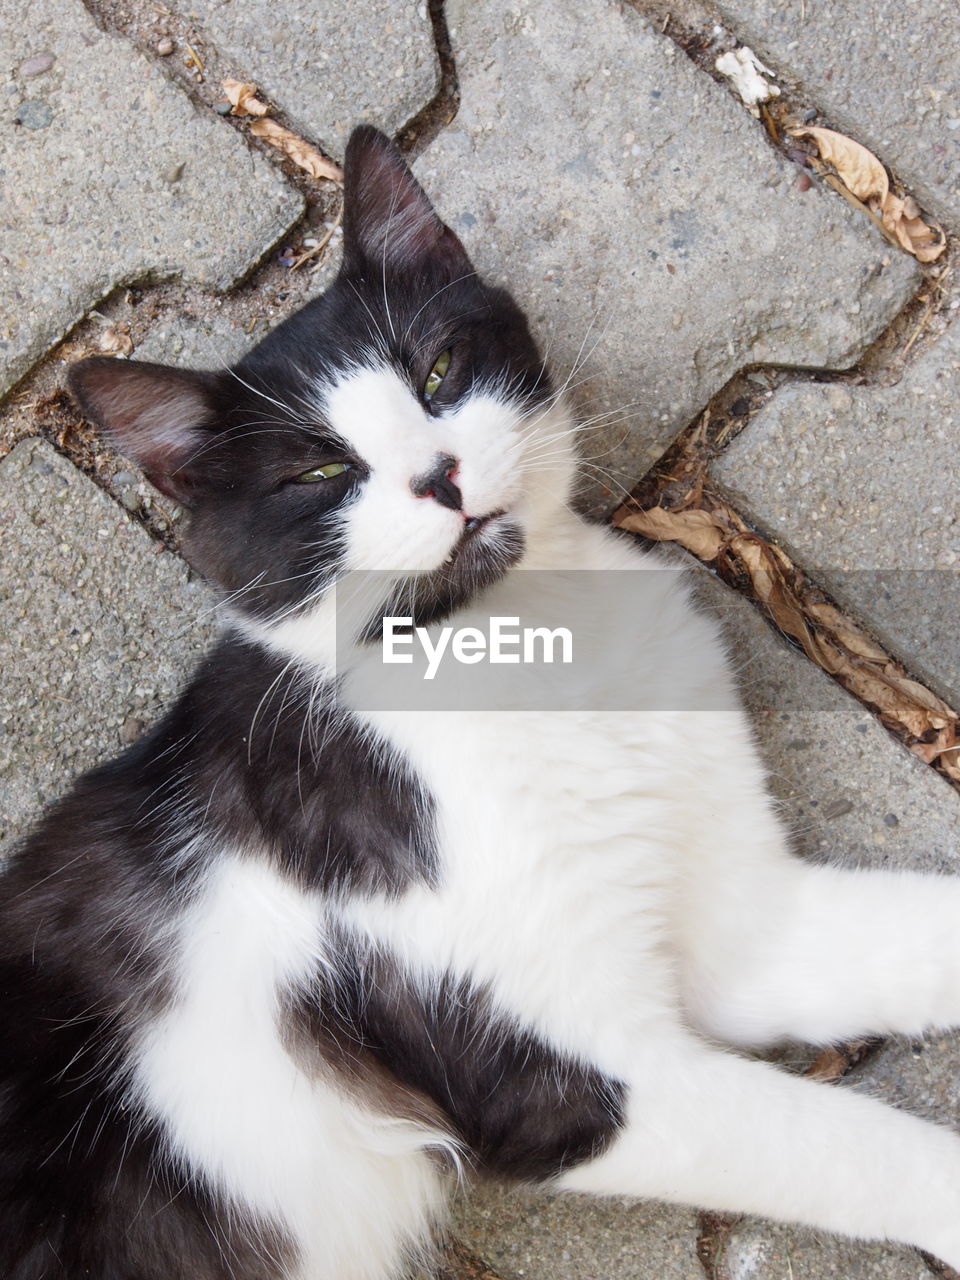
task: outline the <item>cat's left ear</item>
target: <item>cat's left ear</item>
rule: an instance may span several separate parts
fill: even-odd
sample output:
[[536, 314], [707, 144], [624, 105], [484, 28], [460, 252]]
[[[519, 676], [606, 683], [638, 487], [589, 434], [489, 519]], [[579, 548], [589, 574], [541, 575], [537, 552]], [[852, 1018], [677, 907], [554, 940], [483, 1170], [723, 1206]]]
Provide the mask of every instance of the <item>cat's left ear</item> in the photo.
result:
[[344, 163], [344, 272], [362, 274], [431, 274], [453, 279], [471, 274], [475, 271], [457, 235], [439, 219], [424, 191], [409, 170], [405, 158], [393, 142], [373, 126], [364, 125], [354, 129], [347, 146]]
[[156, 488], [189, 508], [195, 495], [199, 470], [198, 459], [208, 435], [206, 429], [216, 417], [215, 399], [220, 377], [216, 374], [176, 369], [156, 364], [93, 356], [73, 364], [68, 373], [68, 387], [87, 417], [103, 428], [123, 455], [138, 464]]

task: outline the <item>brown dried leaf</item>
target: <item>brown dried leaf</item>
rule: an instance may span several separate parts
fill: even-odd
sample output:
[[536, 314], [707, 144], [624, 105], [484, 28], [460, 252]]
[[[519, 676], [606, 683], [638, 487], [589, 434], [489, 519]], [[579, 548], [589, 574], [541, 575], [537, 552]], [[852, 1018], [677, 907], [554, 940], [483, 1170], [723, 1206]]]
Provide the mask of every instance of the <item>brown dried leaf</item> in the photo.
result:
[[904, 696], [910, 698], [929, 713], [931, 727], [940, 728], [952, 718], [953, 714], [950, 708], [929, 689], [908, 677], [897, 672], [888, 665], [884, 670], [884, 674], [891, 680]]
[[834, 606], [826, 602], [805, 602], [806, 611], [819, 623], [829, 629], [840, 643], [851, 652], [871, 661], [885, 663], [888, 659], [886, 652], [868, 636], [857, 628]]
[[232, 105], [231, 115], [250, 115], [261, 117], [267, 114], [269, 107], [255, 96], [256, 85], [248, 82], [241, 82], [232, 78], [227, 78], [222, 83], [223, 92]]
[[713, 561], [722, 553], [749, 575], [754, 596], [762, 603], [777, 626], [800, 644], [808, 656], [862, 701], [874, 707], [886, 724], [897, 727], [911, 749], [928, 763], [932, 763], [960, 784], [960, 749], [957, 745], [958, 715], [926, 687], [911, 679], [877, 643], [808, 586], [785, 552], [749, 529], [736, 512], [717, 497], [695, 486], [682, 501], [698, 497], [709, 506], [668, 510], [661, 506], [641, 510], [622, 506], [614, 516], [615, 525], [658, 541], [676, 541], [704, 560]]
[[912, 252], [918, 260], [925, 263], [937, 260], [945, 251], [947, 242], [945, 232], [939, 224], [927, 224], [918, 218], [906, 220], [904, 226], [912, 244]]
[[126, 357], [132, 353], [134, 346], [128, 326], [122, 323], [108, 325], [101, 331], [99, 342], [101, 352]]
[[288, 155], [291, 160], [312, 177], [342, 183], [343, 179], [343, 170], [332, 161], [323, 156], [320, 151], [285, 127], [270, 119], [259, 119], [251, 125], [250, 132], [255, 136], [262, 138]]
[[676, 541], [703, 560], [715, 560], [730, 531], [718, 523], [709, 512], [699, 509], [692, 509], [676, 512], [658, 506], [647, 510], [630, 510], [616, 515], [616, 523], [619, 527], [657, 541]]
[[846, 187], [860, 200], [868, 203], [873, 212], [879, 215], [884, 228], [904, 250], [924, 262], [935, 261], [946, 249], [946, 235], [938, 225], [925, 223], [920, 216], [920, 207], [912, 196], [901, 198], [890, 192], [887, 173], [876, 156], [861, 144], [833, 130], [810, 126], [797, 126], [789, 130], [791, 136], [812, 138], [822, 159], [833, 165]]
[[876, 156], [861, 144], [833, 130], [810, 126], [797, 126], [789, 130], [791, 136], [813, 138], [821, 157], [833, 166], [846, 185], [860, 200], [867, 201], [873, 196], [882, 201], [889, 191], [889, 182], [885, 169]]
[[855, 1066], [862, 1060], [865, 1052], [875, 1041], [863, 1039], [836, 1046], [829, 1046], [822, 1050], [804, 1073], [810, 1079], [831, 1083], [839, 1081]]

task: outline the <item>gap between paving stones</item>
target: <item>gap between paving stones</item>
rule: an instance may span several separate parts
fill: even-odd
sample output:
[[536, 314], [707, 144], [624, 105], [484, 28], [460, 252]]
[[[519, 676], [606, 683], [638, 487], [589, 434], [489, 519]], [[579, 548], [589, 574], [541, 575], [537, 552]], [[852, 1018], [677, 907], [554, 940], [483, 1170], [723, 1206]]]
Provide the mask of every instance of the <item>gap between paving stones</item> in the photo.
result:
[[[960, 301], [957, 282], [951, 280], [958, 242], [954, 239], [938, 262], [922, 268], [925, 280], [914, 296], [851, 369], [839, 371], [819, 369], [800, 370], [780, 365], [758, 365], [740, 370], [680, 435], [611, 517], [613, 523], [656, 540], [677, 540], [713, 568], [716, 554], [703, 556], [695, 541], [673, 538], [667, 529], [656, 530], [643, 513], [660, 506], [671, 514], [696, 510], [715, 513], [733, 536], [749, 536], [753, 549], [762, 548], [772, 564], [783, 554], [745, 521], [717, 487], [707, 482], [707, 466], [748, 424], [752, 416], [780, 387], [806, 381], [860, 385], [889, 385], [898, 381], [908, 366], [946, 327], [948, 314]], [[899, 741], [927, 761], [960, 790], [960, 764], [951, 749], [960, 717], [900, 664], [876, 646], [874, 661], [880, 668], [889, 665], [901, 687], [907, 682], [915, 685], [921, 703], [928, 698], [945, 727], [938, 744], [947, 754], [934, 754], [930, 731], [921, 734], [864, 696], [863, 688], [845, 678], [810, 642], [809, 626], [819, 627], [814, 616], [787, 618], [783, 600], [764, 600], [764, 579], [720, 554], [721, 579], [744, 593], [776, 629], [789, 638], [860, 700]], [[717, 54], [740, 45], [735, 36], [701, 0], [628, 0], [641, 15], [660, 17], [660, 29], [702, 70], [719, 82], [728, 83], [714, 65]], [[864, 638], [867, 647], [875, 643], [865, 627], [852, 621], [801, 568], [782, 557], [801, 598], [809, 596], [828, 606], [840, 628], [850, 627], [849, 636]], [[816, 108], [797, 105], [798, 86], [787, 86], [788, 92], [778, 100], [780, 117], [797, 116], [806, 122], [822, 119]], [[770, 144], [796, 162], [788, 139], [766, 113], [764, 133]], [[873, 684], [882, 702], [884, 690]], [[798, 180], [809, 179], [801, 168]]]
[[[198, 106], [215, 111], [223, 101], [222, 82], [228, 76], [243, 82], [257, 83], [257, 77], [220, 52], [200, 22], [170, 4], [152, 4], [149, 18], [129, 8], [126, 0], [81, 0], [90, 14], [105, 31], [123, 36], [180, 87]], [[445, 0], [428, 0], [427, 8], [438, 71], [436, 92], [396, 131], [395, 138], [402, 150], [413, 155], [419, 154], [454, 117], [460, 101], [457, 77], [445, 16]], [[243, 130], [244, 118], [222, 113], [225, 122], [246, 135], [249, 144], [280, 165], [286, 177], [308, 198], [316, 193], [316, 185], [293, 164], [281, 158], [275, 148]], [[286, 115], [283, 105], [258, 88], [258, 96], [271, 103], [271, 117], [299, 132]], [[306, 139], [328, 155], [329, 140], [311, 135]]]
[[957, 745], [960, 716], [877, 642], [867, 628], [836, 604], [832, 596], [787, 556], [778, 545], [746, 522], [706, 473], [711, 450], [708, 438], [709, 411], [677, 442], [612, 516], [612, 524], [651, 540], [679, 543], [750, 600], [773, 626], [864, 705], [895, 738], [960, 790], [960, 752]]
[[[661, 32], [673, 41], [699, 69], [724, 86], [735, 100], [743, 105], [739, 96], [715, 64], [718, 56], [745, 44], [714, 7], [700, 0], [627, 0], [633, 9], [659, 23]], [[759, 108], [759, 116], [768, 142], [798, 166], [798, 182], [810, 184], [814, 172], [877, 225], [892, 247], [902, 251], [877, 218], [839, 182], [823, 172], [825, 167], [815, 157], [815, 147], [808, 153], [806, 143], [787, 134], [786, 126], [795, 123], [835, 129], [845, 136], [852, 136], [848, 129], [832, 125], [830, 115], [808, 99], [801, 83], [777, 73], [773, 80], [781, 93]], [[891, 178], [891, 188], [901, 194], [913, 194], [909, 186], [899, 180], [894, 169], [878, 156]]]
[[[0, 460], [19, 440], [40, 435], [100, 485], [169, 550], [179, 549], [174, 512], [146, 485], [116, 487], [113, 478], [130, 476], [130, 467], [81, 420], [62, 388], [61, 363], [111, 349], [109, 341], [132, 342], [133, 351], [167, 319], [195, 318], [199, 325], [213, 325], [228, 315], [244, 337], [233, 352], [228, 338], [223, 341], [225, 363], [239, 355], [285, 317], [302, 307], [317, 291], [312, 275], [335, 259], [336, 243], [328, 244], [309, 270], [290, 270], [272, 254], [253, 266], [245, 280], [223, 297], [213, 297], [175, 281], [145, 282], [121, 285], [99, 303], [7, 393], [0, 437]], [[245, 77], [237, 67], [212, 53], [201, 31], [170, 7], [155, 8], [149, 21], [128, 9], [122, 0], [82, 0], [101, 29], [129, 40], [204, 111], [222, 101], [221, 81], [228, 74]], [[400, 130], [395, 140], [411, 155], [418, 154], [455, 115], [460, 98], [442, 0], [429, 0], [428, 8], [439, 71], [437, 92]], [[269, 146], [248, 134], [247, 142], [280, 167], [306, 200], [308, 211], [285, 239], [325, 238], [339, 217], [340, 192], [332, 183], [313, 181]], [[220, 116], [240, 132], [241, 118]], [[166, 39], [174, 46], [170, 52], [157, 52]], [[272, 111], [273, 117], [283, 119], [283, 111]]]

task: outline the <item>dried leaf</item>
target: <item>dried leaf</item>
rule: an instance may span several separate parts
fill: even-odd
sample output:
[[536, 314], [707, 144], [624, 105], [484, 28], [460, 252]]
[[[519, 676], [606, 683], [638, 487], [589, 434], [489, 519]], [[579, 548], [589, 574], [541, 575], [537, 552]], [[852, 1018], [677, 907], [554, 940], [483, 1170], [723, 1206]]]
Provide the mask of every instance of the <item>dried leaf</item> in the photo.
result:
[[616, 522], [619, 527], [657, 541], [675, 541], [706, 561], [715, 559], [729, 534], [728, 530], [719, 525], [707, 511], [695, 508], [675, 513], [659, 506], [646, 510], [630, 510], [617, 517]]
[[775, 72], [763, 65], [749, 47], [744, 46], [729, 52], [716, 59], [715, 68], [730, 80], [744, 103], [751, 108], [781, 94], [781, 90], [777, 85], [769, 83], [763, 76], [773, 77]]
[[831, 1083], [839, 1081], [855, 1066], [862, 1060], [867, 1049], [878, 1042], [874, 1040], [862, 1039], [835, 1046], [829, 1046], [822, 1050], [804, 1073], [810, 1079]]
[[101, 352], [124, 357], [129, 356], [135, 348], [127, 325], [120, 323], [118, 324], [110, 324], [101, 330], [99, 343]]
[[261, 117], [267, 114], [269, 107], [255, 96], [256, 86], [248, 82], [241, 82], [232, 78], [226, 78], [222, 84], [223, 92], [232, 105], [231, 115], [250, 115]]
[[888, 656], [879, 645], [852, 624], [834, 605], [824, 601], [806, 603], [807, 612], [818, 622], [829, 629], [844, 646], [852, 652], [871, 661], [885, 663]]
[[878, 215], [885, 230], [904, 250], [924, 262], [935, 261], [946, 249], [946, 234], [937, 224], [927, 224], [920, 216], [920, 207], [912, 196], [901, 198], [890, 192], [888, 175], [878, 158], [861, 144], [833, 130], [810, 126], [796, 126], [788, 131], [793, 137], [809, 137], [814, 141], [822, 159], [833, 166], [849, 191]]
[[788, 131], [791, 136], [813, 138], [822, 159], [833, 165], [846, 185], [859, 199], [866, 201], [876, 196], [881, 202], [889, 190], [889, 181], [885, 169], [876, 156], [861, 144], [835, 131], [819, 127], [807, 126], [797, 126]]
[[728, 569], [748, 575], [754, 596], [764, 606], [779, 629], [798, 642], [811, 660], [836, 678], [841, 685], [875, 710], [885, 723], [897, 731], [912, 751], [960, 784], [960, 750], [956, 741], [960, 716], [931, 691], [913, 679], [876, 643], [836, 608], [796, 569], [785, 552], [749, 529], [735, 511], [714, 494], [695, 486], [680, 500], [682, 504], [696, 497], [705, 506], [669, 510], [660, 505], [646, 510], [623, 506], [614, 514], [614, 525], [658, 541], [676, 541], [705, 561], [719, 560], [721, 572], [726, 578]]
[[250, 132], [255, 136], [263, 138], [289, 156], [292, 161], [312, 177], [342, 183], [343, 179], [342, 169], [332, 161], [323, 156], [321, 152], [285, 127], [270, 119], [259, 119], [251, 125]]

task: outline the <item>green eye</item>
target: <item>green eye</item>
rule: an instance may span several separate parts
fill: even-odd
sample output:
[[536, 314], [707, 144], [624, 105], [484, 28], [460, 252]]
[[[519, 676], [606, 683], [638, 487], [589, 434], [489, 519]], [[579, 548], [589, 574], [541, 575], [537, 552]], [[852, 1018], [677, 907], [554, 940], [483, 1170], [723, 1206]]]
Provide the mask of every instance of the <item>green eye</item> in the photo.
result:
[[333, 478], [351, 469], [351, 464], [346, 462], [334, 462], [308, 470], [296, 477], [296, 482], [307, 484]]
[[451, 351], [448, 349], [439, 356], [433, 366], [425, 382], [423, 389], [423, 395], [426, 400], [430, 400], [439, 388], [449, 368], [451, 360]]

